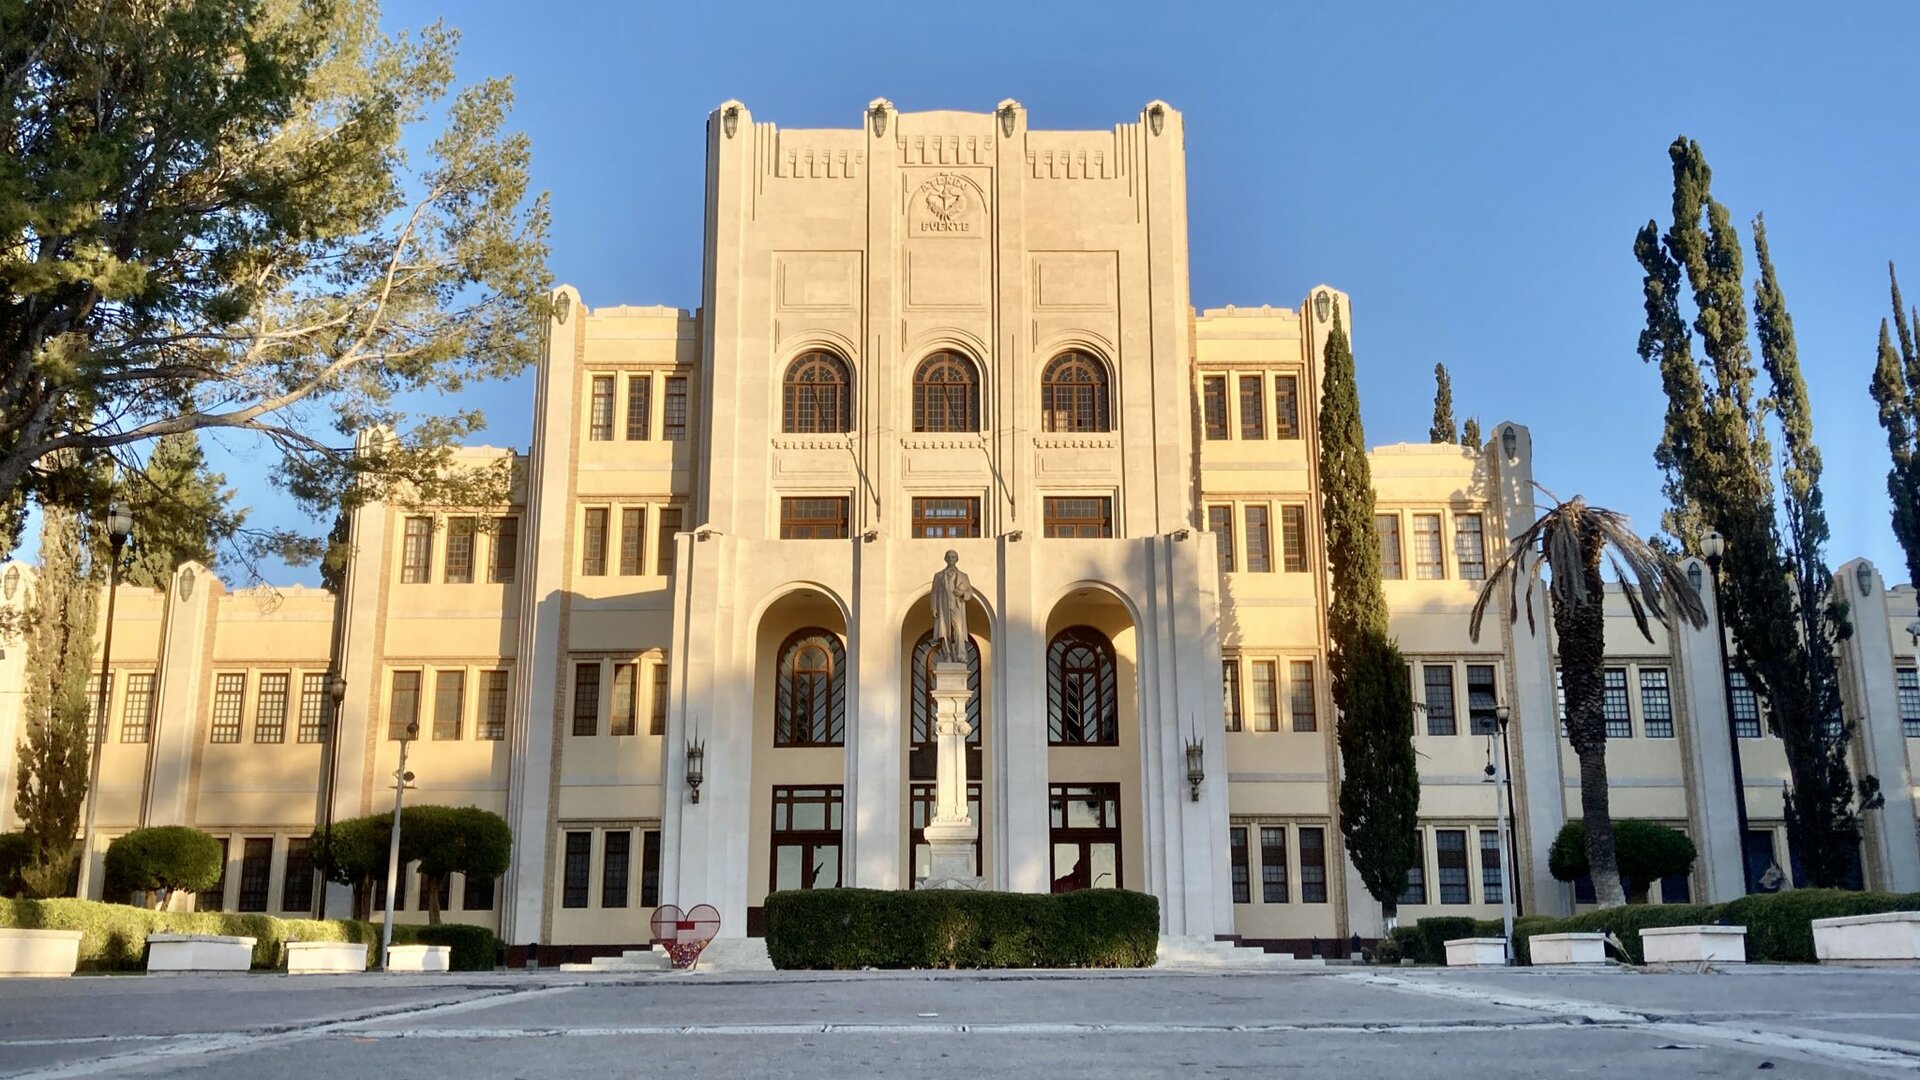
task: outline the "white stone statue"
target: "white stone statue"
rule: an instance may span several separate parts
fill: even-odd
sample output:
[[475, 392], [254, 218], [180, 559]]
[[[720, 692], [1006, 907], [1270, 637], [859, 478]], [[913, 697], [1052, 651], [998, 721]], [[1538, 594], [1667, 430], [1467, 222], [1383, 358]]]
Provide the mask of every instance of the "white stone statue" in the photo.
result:
[[937, 661], [948, 663], [966, 663], [968, 659], [967, 605], [973, 596], [969, 577], [957, 567], [958, 553], [950, 549], [945, 555], [946, 567], [934, 574], [931, 598]]

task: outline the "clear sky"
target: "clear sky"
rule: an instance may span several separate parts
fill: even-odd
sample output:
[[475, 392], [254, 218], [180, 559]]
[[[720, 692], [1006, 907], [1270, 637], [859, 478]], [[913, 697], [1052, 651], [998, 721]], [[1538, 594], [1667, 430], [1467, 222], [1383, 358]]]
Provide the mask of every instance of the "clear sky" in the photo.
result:
[[[1714, 192], [1741, 225], [1752, 283], [1750, 218], [1763, 210], [1810, 386], [1834, 535], [1831, 563], [1866, 554], [1895, 582], [1906, 578], [1888, 520], [1885, 444], [1868, 391], [1879, 321], [1888, 314], [1887, 261], [1908, 267], [1908, 298], [1920, 300], [1920, 4], [1700, 4], [1024, 3], [764, 4], [389, 0], [383, 16], [391, 29], [444, 20], [462, 31], [461, 76], [513, 75], [517, 124], [532, 136], [534, 182], [553, 196], [552, 271], [594, 304], [698, 304], [703, 134], [707, 112], [730, 97], [782, 127], [856, 127], [868, 100], [885, 96], [903, 110], [988, 109], [1009, 96], [1026, 105], [1033, 128], [1108, 129], [1160, 97], [1186, 114], [1192, 294], [1196, 307], [1297, 303], [1320, 281], [1351, 291], [1365, 427], [1371, 444], [1426, 440], [1435, 362], [1451, 368], [1457, 416], [1528, 423], [1535, 433], [1537, 477], [1553, 491], [1629, 512], [1643, 533], [1656, 529], [1662, 501], [1651, 457], [1664, 410], [1657, 374], [1634, 353], [1643, 318], [1632, 236], [1649, 219], [1669, 220], [1669, 142], [1681, 132], [1700, 141], [1714, 170]], [[492, 424], [484, 442], [526, 448], [531, 431], [529, 380], [475, 391]], [[230, 442], [226, 468], [260, 523], [299, 522], [259, 478], [267, 451]]]

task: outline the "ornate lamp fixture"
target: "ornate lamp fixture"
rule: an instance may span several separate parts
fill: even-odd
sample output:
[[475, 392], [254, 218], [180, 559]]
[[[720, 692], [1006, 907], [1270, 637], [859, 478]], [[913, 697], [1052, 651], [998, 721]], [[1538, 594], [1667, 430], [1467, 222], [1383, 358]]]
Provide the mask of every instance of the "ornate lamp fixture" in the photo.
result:
[[690, 789], [690, 802], [698, 804], [700, 800], [699, 789], [704, 780], [704, 742], [700, 740], [691, 740], [687, 743], [686, 754], [686, 781]]
[[1863, 597], [1870, 594], [1873, 580], [1873, 569], [1870, 563], [1863, 560], [1856, 565], [1855, 576], [1859, 591]]
[[1327, 321], [1331, 312], [1331, 298], [1329, 293], [1323, 289], [1316, 294], [1313, 303], [1315, 314], [1318, 321], [1323, 323]]
[[1188, 742], [1185, 749], [1187, 765], [1187, 780], [1190, 786], [1190, 795], [1191, 801], [1197, 802], [1199, 797], [1199, 789], [1205, 778], [1204, 767], [1204, 744], [1196, 732]]
[[1517, 442], [1517, 433], [1512, 425], [1507, 425], [1502, 428], [1501, 439], [1503, 453], [1510, 464], [1518, 463]]
[[1165, 117], [1164, 107], [1156, 102], [1147, 110], [1147, 115], [1151, 132], [1155, 136], [1160, 136], [1163, 130]]
[[729, 106], [723, 111], [722, 120], [724, 136], [729, 139], [733, 138], [737, 131], [739, 119], [739, 106]]
[[1003, 137], [1011, 138], [1015, 131], [1017, 103], [1010, 99], [1002, 103], [998, 111], [998, 117]]
[[560, 292], [553, 298], [553, 309], [555, 320], [563, 324], [567, 321], [570, 314], [572, 304], [570, 294], [565, 292]]
[[18, 565], [11, 565], [8, 569], [3, 579], [0, 579], [0, 597], [9, 602], [13, 599], [18, 589], [21, 575]]
[[181, 569], [178, 580], [179, 588], [179, 597], [182, 602], [190, 600], [195, 584], [195, 574], [189, 566]]
[[884, 99], [879, 99], [870, 104], [869, 114], [874, 136], [878, 138], [884, 138], [887, 131], [889, 102]]

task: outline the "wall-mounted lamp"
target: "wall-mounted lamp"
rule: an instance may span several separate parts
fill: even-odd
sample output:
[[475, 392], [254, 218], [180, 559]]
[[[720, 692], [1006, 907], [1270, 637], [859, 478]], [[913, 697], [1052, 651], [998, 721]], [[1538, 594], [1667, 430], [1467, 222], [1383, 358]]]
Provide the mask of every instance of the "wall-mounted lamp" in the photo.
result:
[[878, 540], [880, 535], [877, 529], [871, 529], [862, 534], [862, 540], [867, 543], [872, 543]]
[[1162, 105], [1156, 103], [1149, 107], [1147, 114], [1150, 129], [1153, 136], [1160, 136], [1163, 130], [1165, 118], [1165, 111]]
[[723, 130], [725, 136], [730, 139], [734, 137], [737, 131], [739, 116], [739, 106], [729, 106], [724, 111], [722, 116]]
[[1689, 583], [1695, 593], [1700, 594], [1704, 586], [1704, 579], [1700, 564], [1696, 561], [1691, 561], [1687, 564], [1686, 573]]
[[1186, 528], [1182, 528], [1174, 531], [1172, 534], [1174, 540], [1184, 542], [1190, 538], [1190, 530]]
[[873, 133], [876, 138], [883, 138], [886, 134], [888, 119], [888, 103], [884, 100], [878, 100], [870, 105], [869, 113], [872, 125]]
[[1196, 802], [1199, 798], [1199, 789], [1205, 778], [1204, 767], [1204, 745], [1196, 730], [1185, 747], [1187, 766], [1187, 781], [1190, 786], [1190, 800]]
[[687, 743], [686, 754], [686, 781], [690, 790], [690, 802], [696, 804], [700, 801], [699, 789], [704, 780], [704, 742], [700, 740], [691, 740]]
[[178, 579], [179, 589], [179, 597], [182, 602], [190, 600], [195, 584], [195, 575], [191, 567], [181, 569]]
[[1509, 464], [1517, 464], [1518, 459], [1517, 433], [1513, 425], [1504, 425], [1501, 434], [1501, 444], [1504, 455]]
[[18, 589], [21, 575], [18, 565], [13, 565], [8, 568], [4, 578], [0, 578], [0, 597], [9, 602], [13, 599]]
[[1023, 531], [1019, 530], [1015, 530], [1005, 534], [1006, 538], [1009, 542], [1020, 542], [1023, 538]]
[[1856, 565], [1855, 576], [1860, 594], [1864, 597], [1871, 594], [1874, 570], [1869, 562], [1862, 560]]
[[565, 292], [560, 292], [553, 298], [553, 311], [556, 321], [563, 324], [567, 321], [571, 310], [571, 295]]
[[1315, 295], [1313, 305], [1317, 321], [1324, 323], [1330, 318], [1332, 302], [1330, 294], [1324, 288]]
[[330, 672], [327, 677], [326, 687], [329, 698], [336, 707], [343, 701], [347, 690], [347, 680], [337, 672]]
[[1011, 138], [1014, 134], [1016, 119], [1017, 102], [1009, 100], [1002, 103], [998, 111], [999, 124], [1004, 137]]

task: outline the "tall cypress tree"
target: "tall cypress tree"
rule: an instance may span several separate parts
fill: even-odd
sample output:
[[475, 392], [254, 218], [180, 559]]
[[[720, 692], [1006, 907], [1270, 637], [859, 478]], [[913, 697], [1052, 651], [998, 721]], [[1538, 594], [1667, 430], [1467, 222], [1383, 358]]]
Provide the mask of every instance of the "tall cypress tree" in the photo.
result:
[[1909, 583], [1920, 583], [1920, 350], [1916, 349], [1914, 329], [1920, 322], [1920, 310], [1916, 310], [1910, 323], [1893, 264], [1889, 263], [1892, 308], [1897, 337], [1890, 336], [1887, 320], [1881, 321], [1876, 366], [1870, 390], [1879, 408], [1880, 423], [1887, 432], [1891, 463], [1887, 479], [1893, 528], [1905, 556]]
[[217, 561], [217, 548], [237, 535], [246, 513], [229, 508], [234, 492], [223, 487], [225, 478], [209, 469], [196, 432], [186, 431], [160, 437], [142, 468], [125, 470], [115, 487], [115, 499], [124, 500], [136, 523], [134, 545], [122, 577], [126, 584], [151, 588], [164, 587], [181, 563], [192, 560], [211, 566]]
[[1483, 438], [1481, 428], [1477, 417], [1468, 417], [1463, 425], [1460, 440], [1460, 444], [1464, 447], [1477, 450], [1483, 445]]
[[1454, 444], [1458, 439], [1458, 434], [1452, 410], [1452, 398], [1449, 374], [1444, 364], [1436, 363], [1434, 370], [1436, 386], [1432, 423], [1430, 427], [1430, 442], [1434, 444]]
[[25, 729], [18, 751], [19, 777], [15, 808], [31, 851], [29, 868], [23, 875], [30, 890], [45, 897], [63, 893], [74, 861], [73, 845], [80, 828], [80, 813], [88, 782], [89, 748], [88, 682], [93, 676], [92, 655], [98, 585], [88, 573], [86, 529], [79, 515], [52, 506], [44, 508], [41, 535], [41, 567], [33, 588], [33, 615], [27, 635]]
[[[1830, 645], [1837, 630], [1826, 596], [1822, 550], [1826, 527], [1818, 489], [1819, 464], [1790, 324], [1770, 260], [1763, 255], [1754, 313], [1772, 386], [1770, 398], [1758, 400], [1746, 318], [1739, 239], [1726, 208], [1710, 196], [1711, 174], [1697, 143], [1681, 137], [1670, 148], [1674, 179], [1673, 223], [1663, 238], [1652, 221], [1636, 237], [1635, 252], [1642, 266], [1647, 326], [1639, 338], [1642, 359], [1658, 364], [1668, 403], [1665, 432], [1656, 452], [1671, 505], [1662, 523], [1686, 551], [1697, 553], [1702, 535], [1715, 528], [1727, 538], [1723, 618], [1736, 643], [1735, 663], [1767, 705], [1770, 724], [1783, 741], [1791, 777], [1788, 824], [1791, 847], [1817, 885], [1842, 885], [1851, 882], [1859, 853], [1858, 824], [1845, 754], [1847, 727], [1839, 716]], [[1765, 417], [1778, 409], [1786, 454], [1787, 540], [1776, 521], [1773, 453]], [[1680, 287], [1683, 272], [1697, 311], [1690, 331], [1681, 313]], [[1692, 334], [1699, 335], [1707, 364], [1695, 362]]]
[[1420, 787], [1413, 741], [1413, 708], [1405, 661], [1389, 633], [1388, 610], [1380, 583], [1380, 547], [1374, 519], [1375, 499], [1360, 412], [1353, 356], [1337, 309], [1324, 352], [1319, 465], [1332, 595], [1328, 606], [1329, 662], [1343, 775], [1339, 793], [1340, 821], [1350, 857], [1363, 882], [1391, 920], [1417, 853], [1415, 844]]

